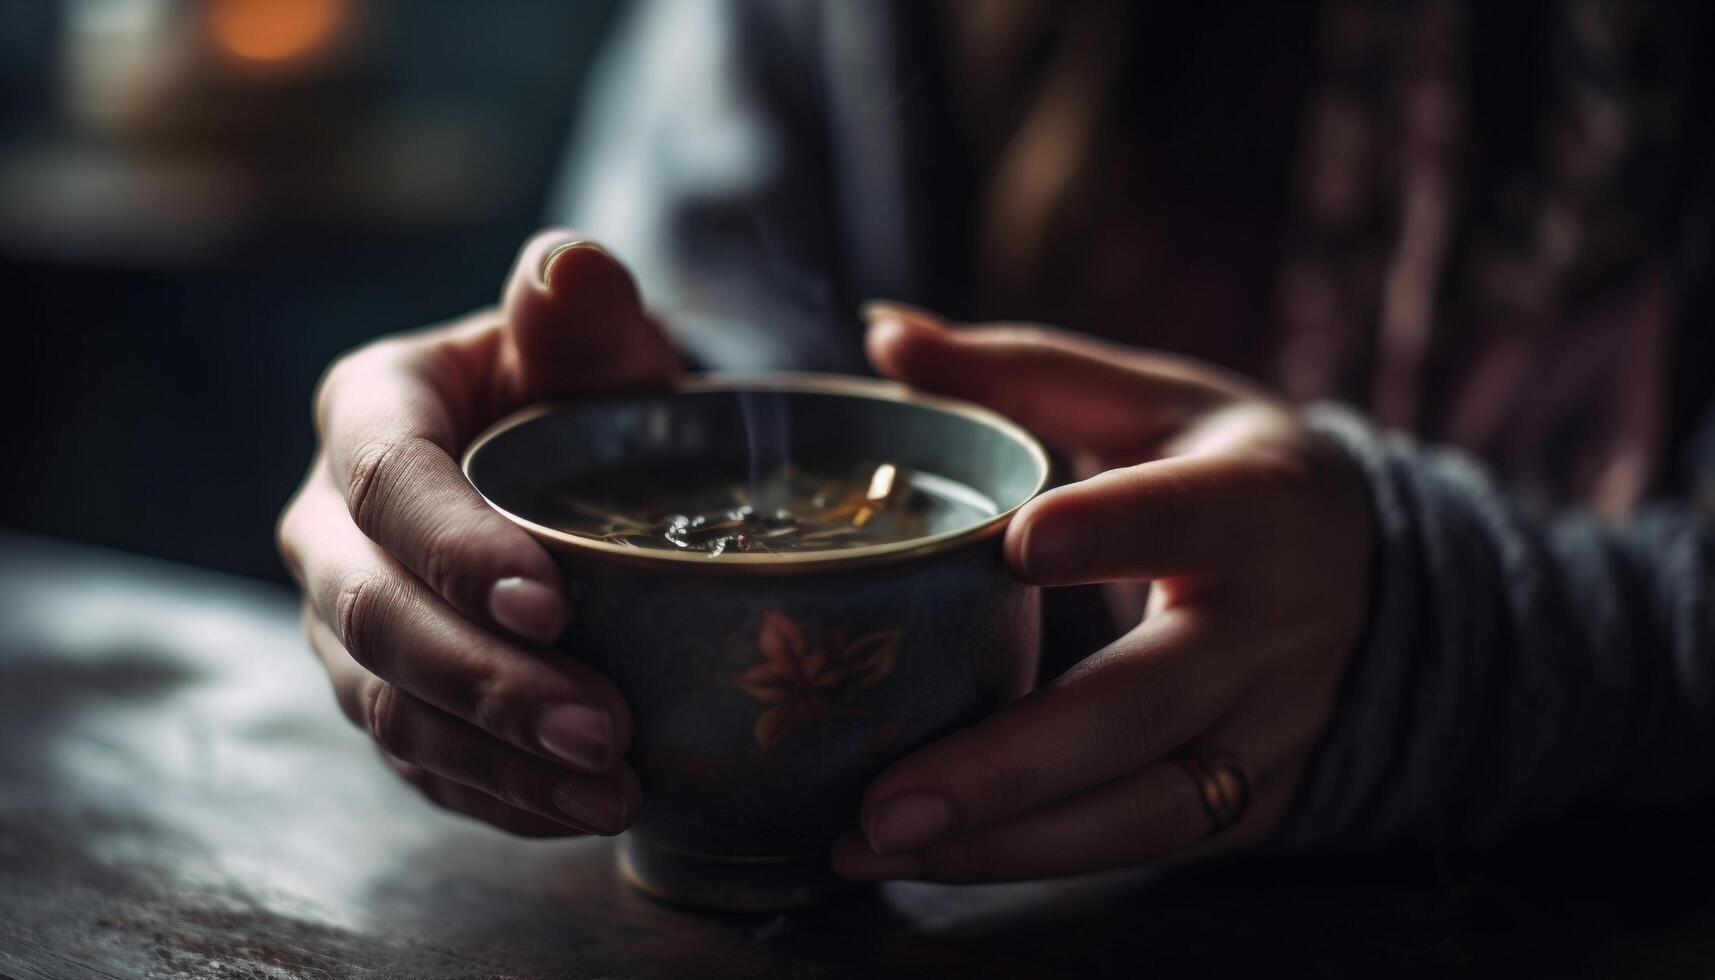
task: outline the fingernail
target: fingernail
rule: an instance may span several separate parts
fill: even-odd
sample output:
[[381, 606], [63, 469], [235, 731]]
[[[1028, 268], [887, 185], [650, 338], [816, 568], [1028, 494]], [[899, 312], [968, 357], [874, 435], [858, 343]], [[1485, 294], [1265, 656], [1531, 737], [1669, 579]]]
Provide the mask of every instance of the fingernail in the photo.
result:
[[595, 243], [587, 241], [576, 241], [556, 246], [545, 258], [541, 272], [541, 281], [544, 286], [552, 289], [555, 267], [562, 265], [561, 258], [576, 253], [591, 253], [607, 256], [605, 250]]
[[604, 711], [583, 704], [563, 704], [544, 708], [537, 721], [537, 738], [545, 750], [577, 769], [592, 773], [606, 773], [614, 762], [613, 728], [611, 720]]
[[924, 862], [919, 856], [910, 853], [879, 855], [872, 852], [861, 836], [852, 835], [836, 843], [831, 852], [830, 857], [835, 873], [841, 877], [862, 881], [874, 881], [918, 877], [924, 872]]
[[938, 318], [923, 310], [901, 303], [884, 300], [870, 300], [860, 306], [860, 316], [872, 323], [882, 319], [891, 320], [906, 321], [933, 326], [940, 324]]
[[953, 806], [946, 798], [930, 792], [914, 791], [892, 797], [875, 806], [866, 824], [866, 836], [873, 851], [878, 856], [919, 849], [940, 837], [956, 823], [957, 818]]
[[866, 320], [871, 321], [884, 318], [904, 318], [906, 314], [905, 309], [895, 304], [885, 301], [873, 300], [863, 303], [860, 307], [860, 316]]
[[1033, 521], [1028, 527], [1022, 551], [1025, 569], [1030, 575], [1051, 579], [1069, 576], [1086, 566], [1094, 558], [1096, 543], [1094, 528], [1086, 518], [1074, 513]]
[[541, 583], [519, 577], [509, 577], [497, 581], [491, 589], [488, 602], [490, 615], [502, 626], [523, 637], [550, 644], [557, 638], [564, 619], [564, 606], [558, 594], [552, 589]]
[[621, 831], [626, 827], [628, 806], [623, 790], [615, 784], [600, 780], [566, 778], [553, 785], [548, 793], [553, 804], [581, 827], [601, 834], [613, 834]]

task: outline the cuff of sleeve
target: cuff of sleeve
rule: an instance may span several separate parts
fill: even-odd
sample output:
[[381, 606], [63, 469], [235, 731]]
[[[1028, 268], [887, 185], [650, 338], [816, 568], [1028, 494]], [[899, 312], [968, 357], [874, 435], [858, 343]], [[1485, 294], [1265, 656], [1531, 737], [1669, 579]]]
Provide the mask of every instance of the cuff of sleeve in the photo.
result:
[[1432, 844], [1484, 844], [1513, 829], [1597, 799], [1635, 798], [1650, 789], [1707, 786], [1708, 701], [1695, 702], [1706, 671], [1699, 620], [1705, 577], [1697, 520], [1686, 515], [1660, 524], [1639, 518], [1621, 535], [1576, 512], [1541, 522], [1522, 513], [1470, 456], [1379, 433], [1355, 413], [1332, 405], [1309, 409], [1308, 424], [1343, 450], [1364, 474], [1370, 490], [1373, 528], [1366, 617], [1328, 720], [1272, 843], [1281, 848], [1364, 847], [1406, 840]]
[[1409, 752], [1410, 697], [1412, 642], [1408, 627], [1423, 614], [1420, 581], [1424, 559], [1415, 530], [1413, 488], [1399, 475], [1395, 456], [1401, 449], [1353, 411], [1337, 404], [1317, 404], [1304, 414], [1311, 427], [1338, 446], [1364, 474], [1370, 493], [1372, 527], [1367, 606], [1364, 623], [1347, 666], [1331, 715], [1300, 779], [1292, 805], [1271, 838], [1273, 847], [1290, 850], [1328, 846], [1365, 847], [1387, 842], [1402, 822], [1402, 802], [1397, 770]]

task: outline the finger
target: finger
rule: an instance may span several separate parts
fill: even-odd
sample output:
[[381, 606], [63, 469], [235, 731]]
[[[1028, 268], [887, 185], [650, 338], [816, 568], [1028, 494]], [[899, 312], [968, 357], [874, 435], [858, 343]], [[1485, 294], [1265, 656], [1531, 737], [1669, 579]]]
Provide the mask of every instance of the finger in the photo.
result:
[[839, 843], [831, 854], [838, 874], [859, 880], [908, 879], [944, 882], [1012, 881], [1067, 875], [1134, 865], [1169, 857], [1202, 856], [1255, 843], [1278, 820], [1289, 800], [1290, 781], [1277, 775], [1306, 749], [1301, 739], [1279, 737], [1261, 722], [1263, 713], [1247, 713], [1240, 723], [1221, 723], [1195, 740], [1231, 752], [1246, 770], [1250, 801], [1234, 824], [1221, 829], [1203, 801], [1199, 782], [1175, 759], [1158, 760], [1108, 782], [986, 828], [950, 836], [918, 851], [877, 855], [857, 836]]
[[861, 822], [866, 837], [877, 854], [917, 850], [955, 830], [961, 833], [988, 826], [1130, 772], [1207, 729], [1226, 708], [1237, 681], [1227, 673], [1199, 669], [1199, 661], [1211, 655], [1224, 640], [1194, 610], [1175, 609], [1152, 618], [1045, 687], [972, 727], [954, 733], [897, 762], [870, 785], [862, 801]]
[[1166, 458], [1106, 471], [1088, 479], [1051, 490], [1026, 504], [1010, 524], [1005, 539], [1005, 554], [1014, 572], [1026, 581], [1046, 585], [1070, 585], [1129, 580], [1153, 580], [1191, 573], [1229, 571], [1268, 551], [1275, 529], [1299, 516], [1292, 512], [1297, 495], [1272, 460], [1237, 454], [1194, 454]]
[[508, 805], [479, 790], [464, 786], [430, 773], [421, 789], [425, 797], [439, 806], [483, 822], [515, 836], [535, 839], [585, 836], [585, 832], [573, 826]]
[[1026, 880], [1131, 865], [1197, 842], [1208, 832], [1210, 821], [1183, 772], [1170, 762], [1157, 763], [1070, 800], [1047, 806], [989, 828], [947, 838], [918, 851], [876, 855], [863, 839], [854, 835], [836, 844], [831, 856], [837, 875], [856, 880], [900, 879], [953, 882]]
[[386, 754], [491, 797], [509, 807], [568, 824], [582, 831], [609, 835], [623, 830], [636, 810], [639, 795], [636, 777], [623, 765], [600, 777], [575, 773], [502, 742], [425, 703], [399, 688], [356, 667], [325, 623], [312, 618], [309, 630], [311, 646], [328, 667], [342, 708], [355, 724], [367, 731]]
[[1212, 819], [1199, 800], [1197, 787], [1177, 764], [1164, 760], [1069, 801], [1045, 807], [994, 827], [942, 840], [920, 851], [878, 855], [856, 834], [837, 843], [831, 854], [836, 873], [849, 879], [870, 881], [899, 879], [954, 883], [1016, 881], [1063, 876], [1137, 865], [1166, 858], [1229, 850], [1254, 842], [1257, 836], [1245, 823], [1278, 818], [1286, 799], [1282, 790], [1272, 790], [1258, 797], [1241, 825], [1211, 836]]
[[540, 545], [485, 504], [464, 477], [454, 458], [477, 429], [523, 404], [569, 390], [663, 380], [677, 371], [677, 359], [664, 335], [644, 311], [630, 273], [597, 245], [576, 242], [571, 232], [556, 230], [534, 236], [521, 252], [506, 286], [502, 316], [477, 315], [439, 331], [377, 343], [339, 361], [318, 388], [317, 417], [332, 473], [358, 526], [464, 613], [539, 643], [551, 643], [564, 622], [563, 588], [559, 574]]
[[575, 773], [509, 746], [377, 679], [371, 679], [363, 696], [363, 725], [385, 751], [408, 760], [439, 777], [488, 796], [506, 806], [560, 822], [587, 833], [610, 835], [624, 831], [636, 809], [639, 796], [635, 776], [622, 767], [602, 777]]
[[1151, 447], [1178, 430], [1189, 416], [1230, 395], [1230, 382], [1212, 383], [1213, 371], [1189, 367], [1171, 356], [1116, 346], [1062, 332], [1034, 326], [994, 326], [951, 329], [928, 313], [890, 304], [872, 304], [865, 309], [871, 323], [866, 342], [870, 358], [881, 373], [912, 385], [978, 402], [1014, 419], [1063, 452], [1091, 451], [1103, 454], [1147, 455]]
[[351, 521], [464, 614], [542, 644], [552, 643], [564, 623], [562, 578], [547, 554], [528, 534], [489, 508], [466, 479], [451, 455], [470, 435], [450, 406], [470, 401], [445, 353], [422, 346], [387, 341], [339, 361], [319, 387], [317, 410], [329, 478], [340, 492]]
[[570, 390], [666, 381], [679, 371], [679, 359], [665, 333], [646, 310], [630, 272], [605, 249], [568, 229], [556, 228], [534, 234], [520, 252], [502, 293], [506, 332], [497, 367], [511, 389], [509, 398], [518, 405]]
[[559, 820], [547, 818], [509, 805], [481, 791], [450, 781], [423, 768], [388, 755], [383, 751], [383, 758], [403, 779], [421, 792], [423, 796], [442, 808], [479, 820], [513, 835], [528, 838], [553, 838], [584, 835], [582, 831]]
[[[457, 613], [343, 519], [335, 493], [307, 491], [301, 503], [303, 523], [317, 527], [316, 547], [298, 550], [306, 597], [315, 609], [313, 619], [364, 670], [518, 748], [588, 773], [606, 773], [622, 758], [630, 735], [630, 716], [624, 700], [606, 679], [577, 661], [558, 655], [538, 655], [482, 628]], [[347, 668], [338, 662], [330, 665], [330, 675]], [[317, 520], [316, 508], [333, 512]]]

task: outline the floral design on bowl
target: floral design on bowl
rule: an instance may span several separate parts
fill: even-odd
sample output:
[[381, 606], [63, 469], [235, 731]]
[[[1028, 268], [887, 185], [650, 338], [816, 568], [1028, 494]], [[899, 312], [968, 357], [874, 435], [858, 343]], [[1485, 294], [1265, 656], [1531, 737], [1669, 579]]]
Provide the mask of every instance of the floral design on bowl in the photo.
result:
[[753, 735], [760, 749], [769, 750], [780, 744], [799, 724], [814, 724], [825, 732], [833, 716], [854, 712], [862, 691], [883, 681], [893, 672], [904, 634], [898, 629], [873, 631], [848, 641], [845, 627], [828, 629], [819, 645], [810, 648], [800, 625], [782, 612], [765, 612], [757, 642], [764, 659], [736, 676], [737, 686], [767, 707], [757, 717]]

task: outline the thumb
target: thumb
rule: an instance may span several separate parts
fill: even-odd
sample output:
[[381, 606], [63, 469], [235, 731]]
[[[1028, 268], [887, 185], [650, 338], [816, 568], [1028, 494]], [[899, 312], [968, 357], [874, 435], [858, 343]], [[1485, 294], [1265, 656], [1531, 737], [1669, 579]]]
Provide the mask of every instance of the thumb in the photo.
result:
[[562, 228], [538, 233], [521, 250], [503, 294], [504, 334], [497, 366], [521, 403], [580, 388], [602, 388], [667, 380], [679, 371], [679, 358], [663, 330], [645, 308], [631, 273], [605, 249]]
[[1190, 374], [1174, 358], [1120, 347], [1042, 327], [1010, 324], [952, 328], [932, 313], [893, 303], [870, 303], [862, 311], [870, 323], [865, 346], [879, 373], [921, 388], [975, 401], [1010, 417], [1064, 453], [1093, 452], [1102, 457], [1150, 455], [1155, 446], [1218, 395], [1214, 388]]
[[1184, 455], [1109, 470], [1088, 479], [1051, 490], [1026, 504], [1009, 525], [1003, 546], [1009, 565], [1024, 581], [1057, 586], [1102, 582], [1156, 580], [1197, 573], [1221, 573], [1238, 567], [1269, 539], [1265, 515], [1278, 512], [1263, 471], [1245, 460], [1211, 455]]

